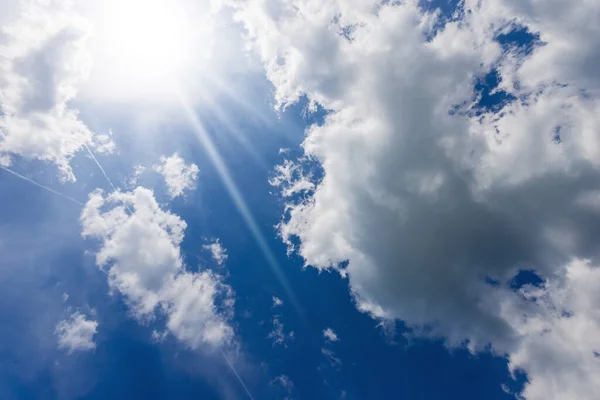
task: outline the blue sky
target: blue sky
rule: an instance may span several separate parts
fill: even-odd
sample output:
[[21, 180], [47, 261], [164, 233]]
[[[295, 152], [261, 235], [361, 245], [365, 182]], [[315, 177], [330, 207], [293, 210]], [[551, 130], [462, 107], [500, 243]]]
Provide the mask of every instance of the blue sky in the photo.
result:
[[24, 0], [0, 0], [5, 15], [0, 18], [0, 264], [0, 397], [4, 399], [246, 399], [592, 399], [600, 388], [598, 265], [600, 138], [600, 80], [594, 66], [600, 55], [597, 5], [566, 6], [559, 2], [463, 1], [201, 1], [107, 3]]

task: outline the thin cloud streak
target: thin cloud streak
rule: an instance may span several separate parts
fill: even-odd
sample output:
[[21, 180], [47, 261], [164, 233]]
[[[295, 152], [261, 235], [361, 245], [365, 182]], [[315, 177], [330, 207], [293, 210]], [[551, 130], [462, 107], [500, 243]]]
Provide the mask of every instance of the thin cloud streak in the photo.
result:
[[39, 183], [18, 173], [7, 168], [2, 166], [0, 166], [1, 169], [11, 174], [32, 184], [54, 194], [59, 196], [76, 204], [80, 206], [84, 205], [83, 203], [69, 196], [63, 194]]
[[237, 378], [240, 383], [251, 400], [255, 400], [254, 399], [252, 395], [243, 381], [240, 376], [235, 369], [233, 365], [226, 356], [222, 349], [220, 349], [220, 351], [227, 364]]
[[[90, 148], [84, 143], [83, 145], [86, 149], [90, 156], [93, 160], [115, 193], [118, 191], [99, 162], [92, 152]], [[125, 203], [123, 203], [123, 204], [130, 214], [133, 215], [134, 214], [130, 207]]]

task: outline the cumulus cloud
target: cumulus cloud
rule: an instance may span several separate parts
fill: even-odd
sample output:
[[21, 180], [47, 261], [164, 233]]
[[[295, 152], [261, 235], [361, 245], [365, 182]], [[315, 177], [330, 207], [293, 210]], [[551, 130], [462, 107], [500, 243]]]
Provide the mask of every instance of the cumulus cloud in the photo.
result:
[[597, 288], [600, 283], [600, 268], [588, 261], [575, 260], [567, 265], [564, 277], [547, 281], [543, 287], [526, 286], [520, 290], [520, 294], [528, 301], [528, 308], [507, 309], [506, 318], [513, 321], [523, 339], [519, 343], [518, 347], [510, 356], [510, 367], [512, 371], [526, 370], [530, 382], [522, 395], [529, 399], [586, 399], [595, 394], [600, 386], [600, 313], [598, 309], [600, 298]]
[[222, 266], [226, 261], [228, 257], [226, 249], [222, 245], [218, 238], [211, 243], [201, 247], [206, 250], [210, 251], [212, 259], [218, 264], [216, 265]]
[[81, 214], [82, 236], [99, 239], [101, 245], [96, 255], [96, 264], [107, 271], [110, 288], [122, 294], [133, 315], [141, 321], [147, 321], [160, 314], [165, 317], [168, 331], [192, 349], [203, 347], [209, 348], [228, 344], [233, 339], [233, 330], [229, 323], [233, 310], [233, 293], [230, 287], [222, 282], [221, 277], [209, 271], [187, 272], [181, 257], [180, 245], [184, 237], [186, 223], [176, 215], [160, 209], [151, 190], [139, 187], [130, 193], [115, 192], [106, 196], [100, 191], [93, 191]]
[[184, 191], [189, 189], [193, 189], [199, 172], [197, 165], [193, 164], [185, 164], [185, 161], [176, 152], [172, 156], [168, 157], [162, 156], [160, 160], [160, 164], [153, 167], [154, 171], [158, 172], [164, 177], [170, 197], [173, 198], [183, 195]]
[[19, 4], [21, 11], [13, 13], [15, 19], [6, 22], [0, 40], [0, 165], [10, 166], [15, 156], [46, 161], [56, 165], [63, 180], [70, 181], [76, 180], [68, 161], [85, 145], [95, 146], [97, 151], [110, 152], [114, 150], [114, 144], [107, 135], [95, 136], [79, 118], [78, 111], [69, 105], [77, 93], [80, 82], [87, 76], [90, 60], [86, 47], [89, 25], [72, 10], [71, 2], [59, 0], [49, 1], [27, 0]]
[[323, 330], [323, 335], [326, 340], [330, 342], [335, 342], [339, 340], [338, 336], [337, 335], [331, 328], [326, 328], [328, 329]]
[[95, 349], [96, 345], [94, 341], [94, 337], [97, 332], [98, 322], [93, 320], [89, 320], [86, 316], [78, 312], [72, 314], [69, 318], [61, 321], [56, 327], [55, 334], [58, 338], [58, 344], [60, 349], [65, 349], [70, 353], [77, 351], [87, 351]]
[[[378, 319], [403, 319], [416, 335], [444, 338], [449, 346], [467, 346], [474, 352], [490, 344], [495, 352], [508, 355], [512, 367], [525, 369], [530, 381], [523, 394], [529, 399], [592, 398], [600, 389], [596, 374], [567, 372], [576, 359], [595, 372], [598, 364], [591, 349], [593, 330], [577, 329], [596, 323], [587, 308], [575, 307], [565, 316], [551, 314], [552, 306], [543, 306], [509, 285], [520, 268], [534, 270], [548, 282], [535, 297], [545, 297], [554, 304], [570, 293], [576, 304], [599, 305], [592, 289], [573, 277], [574, 270], [592, 279], [600, 250], [594, 238], [600, 233], [600, 222], [594, 195], [600, 185], [600, 114], [598, 61], [600, 52], [600, 27], [596, 22], [600, 4], [584, 1], [573, 3], [501, 0], [461, 2], [453, 19], [443, 19], [439, 13], [422, 11], [417, 1], [393, 2], [346, 0], [325, 1], [307, 0], [279, 4], [236, 0], [237, 17], [246, 26], [250, 43], [262, 60], [275, 91], [277, 106], [286, 107], [305, 95], [313, 105], [319, 103], [329, 111], [323, 123], [307, 129], [303, 155], [299, 160], [286, 160], [271, 181], [287, 200], [285, 216], [279, 227], [281, 237], [315, 269], [335, 269], [347, 276], [358, 308]], [[517, 30], [538, 38], [526, 48], [506, 38]], [[477, 84], [489, 76], [496, 76], [499, 84], [486, 95]], [[308, 175], [310, 162], [321, 166], [323, 174]], [[592, 260], [583, 268], [578, 260]], [[569, 329], [586, 333], [568, 335]]]

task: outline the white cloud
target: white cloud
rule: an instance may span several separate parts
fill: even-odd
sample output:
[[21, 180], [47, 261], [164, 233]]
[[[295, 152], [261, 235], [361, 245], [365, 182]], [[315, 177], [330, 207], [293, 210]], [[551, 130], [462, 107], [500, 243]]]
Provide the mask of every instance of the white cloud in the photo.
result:
[[528, 399], [587, 399], [600, 388], [600, 314], [599, 310], [600, 298], [597, 289], [600, 284], [600, 268], [585, 261], [575, 260], [567, 266], [565, 277], [548, 281], [544, 288], [524, 287], [520, 292], [528, 301], [528, 307], [524, 313], [522, 306], [507, 310], [506, 318], [512, 320], [522, 338], [517, 348], [510, 356], [510, 367], [513, 371], [518, 369], [527, 371], [529, 382], [525, 388], [524, 397]]
[[167, 186], [170, 197], [173, 198], [183, 195], [184, 191], [195, 187], [195, 182], [198, 176], [199, 170], [196, 164], [185, 164], [185, 161], [176, 152], [172, 156], [168, 157], [162, 156], [160, 160], [161, 164], [153, 166], [153, 170], [163, 175]]
[[58, 336], [58, 344], [61, 349], [65, 349], [70, 353], [77, 351], [87, 351], [95, 349], [96, 345], [94, 341], [94, 337], [97, 332], [98, 322], [93, 320], [88, 320], [85, 315], [76, 312], [67, 319], [63, 320], [56, 326], [55, 335]]
[[273, 186], [277, 187], [281, 187], [281, 193], [283, 197], [291, 197], [299, 193], [310, 193], [315, 187], [310, 175], [305, 174], [300, 163], [294, 163], [289, 160], [285, 160], [283, 164], [275, 166], [275, 175], [269, 179], [269, 183]]
[[[152, 319], [158, 314], [166, 316], [166, 326], [171, 334], [191, 348], [214, 347], [229, 343], [233, 337], [233, 330], [229, 323], [233, 310], [233, 294], [231, 288], [223, 283], [218, 275], [208, 271], [194, 273], [186, 271], [181, 256], [180, 245], [184, 237], [186, 223], [177, 216], [160, 208], [150, 190], [139, 187], [133, 191], [125, 193], [115, 192], [105, 197], [100, 190], [92, 193], [81, 215], [82, 236], [100, 239], [101, 247], [96, 256], [96, 264], [107, 271], [110, 287], [123, 295], [132, 313], [140, 320]], [[128, 213], [129, 208], [134, 214]]]
[[275, 315], [272, 320], [273, 324], [273, 330], [268, 334], [267, 338], [272, 339], [273, 341], [273, 346], [281, 345], [287, 348], [287, 342], [294, 339], [294, 331], [285, 331], [284, 325], [281, 321], [279, 315]]
[[335, 342], [339, 340], [338, 336], [337, 335], [331, 328], [326, 328], [328, 329], [323, 330], [323, 335], [326, 340], [330, 342]]
[[96, 146], [96, 151], [114, 151], [114, 143], [104, 135], [95, 136], [79, 118], [77, 110], [68, 104], [76, 96], [80, 82], [87, 76], [90, 60], [86, 47], [89, 25], [72, 10], [71, 2], [58, 0], [50, 1], [27, 0], [18, 5], [20, 12], [12, 12], [14, 19], [6, 22], [0, 42], [0, 165], [9, 166], [13, 161], [14, 156], [21, 156], [27, 159], [38, 159], [53, 163], [58, 167], [63, 180], [74, 181], [75, 177], [69, 163], [74, 154], [85, 145]]
[[202, 245], [203, 249], [211, 251], [211, 256], [213, 260], [218, 264], [216, 265], [222, 266], [226, 261], [228, 257], [226, 249], [222, 245], [218, 238], [211, 243], [207, 245]]
[[[251, 43], [263, 62], [280, 106], [290, 105], [304, 95], [331, 111], [323, 123], [307, 129], [303, 156], [296, 164], [284, 163], [270, 182], [281, 187], [288, 204], [279, 232], [288, 245], [299, 241], [298, 252], [308, 265], [320, 269], [335, 269], [346, 275], [359, 308], [379, 319], [404, 319], [415, 335], [444, 337], [449, 346], [468, 345], [473, 352], [491, 343], [495, 352], [508, 355], [512, 365], [524, 367], [531, 379], [524, 392], [528, 399], [592, 398], [600, 389], [594, 373], [567, 373], [574, 360], [586, 357], [583, 367], [596, 361], [589, 345], [593, 330], [577, 329], [592, 318], [581, 309], [583, 323], [577, 318], [557, 318], [514, 292], [508, 283], [519, 269], [534, 269], [553, 284], [542, 291], [552, 298], [554, 286], [571, 293], [579, 282], [568, 277], [575, 259], [598, 259], [600, 248], [594, 239], [600, 232], [600, 226], [593, 196], [581, 197], [600, 188], [600, 77], [598, 71], [600, 27], [596, 22], [600, 3], [584, 1], [574, 3], [506, 0], [465, 1], [466, 12], [435, 34], [436, 15], [422, 13], [415, 1], [383, 5], [378, 1], [341, 0], [274, 3], [236, 0], [237, 17], [246, 25]], [[501, 111], [479, 110], [473, 83], [496, 68], [501, 76], [500, 89], [516, 98]], [[545, 43], [529, 54], [504, 48], [494, 39], [498, 33], [510, 30], [516, 23], [527, 27]], [[314, 177], [302, 171], [307, 162], [318, 162], [324, 173]], [[593, 290], [584, 286], [578, 298], [596, 304]], [[536, 324], [552, 330], [543, 341], [535, 332]], [[562, 335], [562, 345], [553, 348], [556, 335]], [[486, 283], [487, 277], [500, 282], [496, 287]], [[583, 333], [576, 338], [568, 329]], [[553, 363], [544, 358], [557, 355]], [[527, 320], [514, 317], [528, 314]]]
[[272, 307], [277, 307], [283, 305], [283, 300], [276, 296], [273, 296], [272, 299], [272, 303], [273, 303]]

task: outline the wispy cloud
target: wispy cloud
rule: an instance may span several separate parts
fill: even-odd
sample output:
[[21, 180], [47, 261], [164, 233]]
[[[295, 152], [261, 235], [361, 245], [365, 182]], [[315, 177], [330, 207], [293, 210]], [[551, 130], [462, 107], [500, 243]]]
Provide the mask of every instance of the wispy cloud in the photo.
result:
[[222, 245], [219, 239], [215, 239], [210, 243], [202, 246], [203, 249], [210, 251], [212, 259], [220, 266], [223, 266], [227, 259], [228, 258], [227, 251]]

